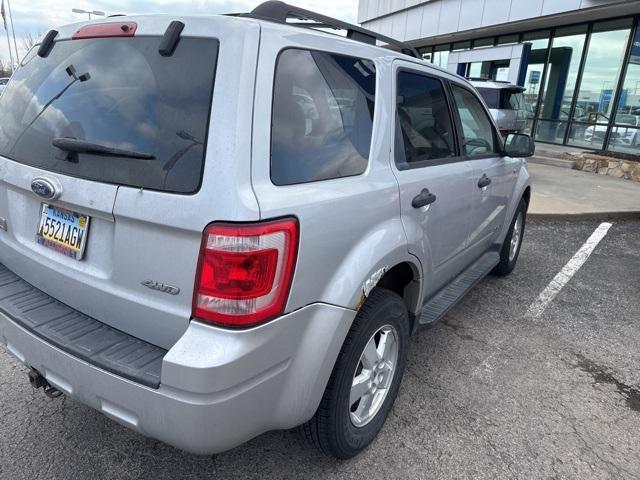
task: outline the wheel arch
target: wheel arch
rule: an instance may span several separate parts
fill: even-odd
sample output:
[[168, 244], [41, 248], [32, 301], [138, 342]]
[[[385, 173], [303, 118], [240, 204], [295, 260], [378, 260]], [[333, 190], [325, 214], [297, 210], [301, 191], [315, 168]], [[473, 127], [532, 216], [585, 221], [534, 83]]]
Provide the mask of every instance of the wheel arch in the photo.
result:
[[402, 298], [410, 313], [415, 314], [418, 309], [418, 304], [421, 294], [421, 275], [416, 265], [407, 261], [405, 261], [395, 265], [391, 268], [382, 276], [377, 284], [377, 287], [384, 288], [394, 292]]
[[517, 209], [521, 199], [525, 199], [528, 208], [531, 198], [531, 193], [530, 176], [526, 168], [522, 167], [519, 172], [517, 180], [515, 183], [512, 195], [507, 206], [507, 210], [501, 232], [496, 243], [501, 245], [507, 234], [513, 217]]

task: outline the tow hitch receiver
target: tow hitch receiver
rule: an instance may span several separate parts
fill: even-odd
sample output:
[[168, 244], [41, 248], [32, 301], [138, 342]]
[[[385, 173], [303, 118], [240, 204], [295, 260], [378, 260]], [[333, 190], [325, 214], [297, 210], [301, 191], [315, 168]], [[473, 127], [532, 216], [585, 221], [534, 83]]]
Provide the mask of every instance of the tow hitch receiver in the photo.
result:
[[42, 388], [46, 396], [50, 398], [57, 398], [64, 394], [54, 387], [50, 385], [46, 379], [40, 372], [33, 368], [31, 368], [28, 374], [29, 381], [32, 386], [36, 389]]

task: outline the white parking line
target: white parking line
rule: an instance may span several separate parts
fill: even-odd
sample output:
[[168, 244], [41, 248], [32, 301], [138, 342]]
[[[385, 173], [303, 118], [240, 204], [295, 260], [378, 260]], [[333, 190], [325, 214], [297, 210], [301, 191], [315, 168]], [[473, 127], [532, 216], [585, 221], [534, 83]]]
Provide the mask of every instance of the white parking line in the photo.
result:
[[530, 317], [536, 318], [540, 317], [548, 305], [584, 264], [599, 243], [606, 235], [613, 224], [604, 222], [600, 225], [571, 259], [540, 294], [536, 300], [532, 303], [527, 311], [526, 315]]

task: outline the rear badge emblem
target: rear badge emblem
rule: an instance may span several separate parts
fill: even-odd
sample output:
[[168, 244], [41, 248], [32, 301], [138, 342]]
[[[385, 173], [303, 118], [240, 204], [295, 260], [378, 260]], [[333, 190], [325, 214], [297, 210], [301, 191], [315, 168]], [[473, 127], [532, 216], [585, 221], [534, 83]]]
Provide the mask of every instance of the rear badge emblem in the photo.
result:
[[45, 199], [49, 200], [53, 200], [58, 196], [58, 192], [52, 182], [46, 179], [42, 178], [35, 178], [31, 183], [31, 190], [37, 195]]
[[142, 285], [150, 289], [158, 291], [172, 295], [178, 295], [180, 292], [180, 288], [163, 283], [157, 281], [151, 280], [146, 280], [141, 282]]

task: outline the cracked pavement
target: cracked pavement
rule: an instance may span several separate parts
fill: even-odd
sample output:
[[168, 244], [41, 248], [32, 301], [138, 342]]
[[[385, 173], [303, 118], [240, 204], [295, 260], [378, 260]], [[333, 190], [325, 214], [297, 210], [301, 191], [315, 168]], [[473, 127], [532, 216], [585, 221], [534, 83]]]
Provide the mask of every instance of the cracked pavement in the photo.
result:
[[525, 318], [524, 311], [596, 228], [597, 222], [529, 222], [518, 267], [509, 278], [487, 277], [436, 326], [415, 336], [412, 343], [408, 366], [396, 404], [380, 436], [368, 450], [353, 460], [342, 462], [325, 457], [306, 444], [297, 431], [267, 433], [231, 451], [211, 457], [195, 457], [130, 431], [69, 398], [51, 400], [29, 386], [26, 369], [0, 347], [0, 479], [76, 479], [317, 478], [416, 478], [533, 479], [547, 478], [640, 479], [640, 221], [619, 222], [614, 225], [583, 267], [537, 319]]

